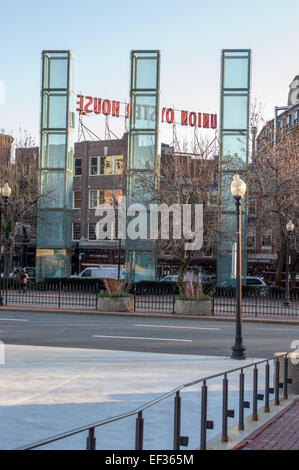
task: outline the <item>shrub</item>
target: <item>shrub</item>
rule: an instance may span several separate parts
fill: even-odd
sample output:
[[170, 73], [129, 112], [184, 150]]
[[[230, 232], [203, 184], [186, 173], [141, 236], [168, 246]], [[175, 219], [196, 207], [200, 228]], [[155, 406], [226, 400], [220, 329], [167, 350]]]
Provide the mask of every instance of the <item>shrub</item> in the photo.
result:
[[113, 297], [111, 298], [126, 297], [134, 298], [134, 295], [123, 291], [118, 292], [110, 293], [107, 291], [101, 290], [99, 293], [99, 297], [104, 298]]

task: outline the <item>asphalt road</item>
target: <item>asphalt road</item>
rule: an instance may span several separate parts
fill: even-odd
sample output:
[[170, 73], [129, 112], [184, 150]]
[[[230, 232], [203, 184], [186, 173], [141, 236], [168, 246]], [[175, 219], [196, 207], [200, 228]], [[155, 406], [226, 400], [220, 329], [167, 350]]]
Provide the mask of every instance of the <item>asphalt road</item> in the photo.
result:
[[[233, 322], [218, 321], [186, 320], [151, 318], [133, 318], [127, 317], [57, 314], [22, 312], [9, 312], [1, 311], [0, 316], [0, 340], [6, 344], [32, 345], [43, 346], [82, 348], [132, 351], [221, 356], [229, 356], [234, 343], [235, 327]], [[289, 351], [291, 342], [299, 338], [299, 327], [294, 325], [255, 323], [244, 323], [243, 328], [244, 345], [247, 349], [248, 357], [264, 358], [271, 357], [276, 351]]]

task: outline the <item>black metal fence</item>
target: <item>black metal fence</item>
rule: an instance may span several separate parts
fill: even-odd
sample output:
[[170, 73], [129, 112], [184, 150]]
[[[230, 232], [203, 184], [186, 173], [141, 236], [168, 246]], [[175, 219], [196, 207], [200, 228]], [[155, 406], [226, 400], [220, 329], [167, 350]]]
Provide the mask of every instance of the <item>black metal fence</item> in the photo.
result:
[[[104, 282], [100, 280], [84, 280], [72, 279], [50, 280], [38, 283], [30, 281], [25, 286], [17, 279], [0, 280], [0, 305], [8, 306], [19, 305], [52, 306], [58, 308], [79, 308], [96, 309], [97, 301], [97, 295], [101, 289], [105, 289]], [[299, 317], [299, 294], [298, 289], [290, 292], [289, 301], [286, 305], [285, 292], [279, 290], [264, 288], [246, 288], [243, 293], [242, 300], [242, 310], [243, 316], [256, 317], [278, 316], [285, 317]], [[142, 282], [135, 285], [131, 291], [134, 295], [134, 312], [163, 312], [174, 313], [176, 296], [178, 292], [177, 286], [173, 283], [152, 283]], [[235, 289], [217, 288], [212, 290], [212, 314], [216, 316], [234, 316], [236, 311], [236, 304]]]
[[70, 280], [67, 282], [60, 281], [42, 282], [38, 283], [29, 281], [26, 285], [16, 279], [10, 279], [7, 281], [2, 282], [0, 294], [0, 304], [7, 306], [19, 305], [52, 306], [59, 308], [81, 308], [96, 309], [97, 294], [102, 287], [102, 283], [80, 283]]
[[[214, 388], [213, 380], [222, 377], [222, 394], [221, 425], [217, 431], [221, 435], [220, 439], [224, 442], [228, 441], [229, 428], [228, 423], [230, 418], [237, 418], [238, 430], [244, 430], [246, 426], [245, 410], [250, 409], [252, 421], [258, 421], [260, 411], [258, 405], [259, 401], [264, 403], [263, 411], [267, 413], [272, 405], [276, 406], [280, 404], [281, 399], [288, 399], [288, 384], [292, 382], [288, 375], [288, 358], [287, 354], [249, 364], [241, 367], [198, 379], [180, 386], [132, 411], [110, 418], [74, 429], [27, 445], [15, 450], [28, 450], [38, 448], [57, 441], [82, 433], [87, 432], [86, 450], [96, 450], [96, 429], [113, 422], [123, 420], [132, 416], [136, 415], [135, 430], [135, 450], [143, 450], [145, 442], [144, 437], [144, 429], [146, 425], [144, 412], [152, 408], [159, 403], [173, 398], [173, 429], [172, 433], [173, 441], [173, 450], [180, 450], [181, 446], [188, 446], [189, 436], [182, 436], [181, 432], [182, 412], [182, 391], [191, 387], [200, 385], [200, 399], [194, 401], [192, 413], [200, 418], [200, 426], [196, 437], [197, 447], [204, 451], [207, 447], [208, 430], [214, 429], [215, 421], [210, 415], [211, 411], [208, 406], [209, 400], [209, 387]], [[234, 401], [229, 400], [229, 381], [234, 373], [236, 375], [238, 393]], [[250, 392], [250, 400], [245, 394], [246, 389], [245, 384], [245, 375], [247, 371], [252, 372]], [[264, 376], [262, 386], [259, 379], [260, 371], [264, 367]], [[280, 373], [280, 368], [283, 363], [283, 374]], [[271, 394], [275, 400], [270, 402]], [[282, 375], [284, 380], [279, 381]], [[281, 397], [280, 390], [284, 391]], [[131, 430], [126, 429], [126, 434]], [[234, 408], [228, 407], [233, 404]], [[147, 417], [150, 422], [151, 417]], [[235, 384], [233, 389], [235, 393]]]
[[138, 311], [140, 312], [144, 311], [165, 312], [174, 313], [175, 297], [177, 290], [176, 286], [172, 284], [162, 286], [156, 285], [147, 285], [142, 283], [134, 285], [134, 311]]
[[[297, 292], [291, 293], [288, 303], [286, 300], [284, 291], [279, 291], [268, 289], [260, 290], [262, 289], [247, 288], [243, 294], [242, 299], [242, 314], [245, 316], [257, 317], [262, 316], [283, 316], [294, 317], [299, 316], [299, 295]], [[217, 316], [228, 315], [234, 315], [236, 311], [236, 299], [234, 290], [217, 288], [214, 293], [213, 298], [213, 314]]]

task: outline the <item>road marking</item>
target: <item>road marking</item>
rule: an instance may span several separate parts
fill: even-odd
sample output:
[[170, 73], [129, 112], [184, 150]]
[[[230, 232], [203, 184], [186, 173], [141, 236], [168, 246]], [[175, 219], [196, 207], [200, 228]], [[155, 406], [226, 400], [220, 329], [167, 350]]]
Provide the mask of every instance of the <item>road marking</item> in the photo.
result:
[[186, 339], [180, 339], [158, 338], [140, 337], [120, 336], [113, 336], [97, 335], [93, 335], [93, 337], [98, 338], [102, 338], [121, 339], [128, 339], [143, 340], [162, 341], [166, 341], [185, 342], [192, 342], [192, 340]]
[[26, 319], [18, 319], [4, 318], [0, 318], [0, 321], [16, 321], [27, 322], [30, 320]]
[[161, 328], [169, 328], [186, 329], [205, 330], [221, 330], [220, 328], [206, 327], [192, 327], [178, 326], [160, 325], [153, 325], [143, 324], [145, 325], [139, 324], [135, 324], [134, 326], [140, 327], [144, 327]]

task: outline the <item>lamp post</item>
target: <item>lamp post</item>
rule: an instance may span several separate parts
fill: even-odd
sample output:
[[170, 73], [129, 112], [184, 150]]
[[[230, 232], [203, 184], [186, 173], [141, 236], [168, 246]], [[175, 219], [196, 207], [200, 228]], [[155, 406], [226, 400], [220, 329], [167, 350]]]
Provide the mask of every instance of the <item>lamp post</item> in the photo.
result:
[[236, 275], [236, 330], [235, 343], [232, 349], [231, 359], [247, 359], [246, 349], [243, 345], [242, 334], [242, 257], [241, 234], [241, 201], [245, 194], [246, 190], [246, 183], [240, 178], [238, 174], [234, 174], [233, 181], [231, 184], [231, 192], [236, 202], [236, 222], [237, 228], [236, 232], [237, 238], [237, 252]]
[[[6, 217], [8, 199], [11, 194], [11, 189], [8, 183], [5, 183], [3, 187], [0, 188], [0, 192], [3, 198], [4, 206], [4, 214]], [[0, 269], [1, 285], [1, 289], [2, 287], [2, 247], [2, 201], [0, 201]], [[2, 292], [0, 292], [0, 305], [3, 305], [3, 301]]]
[[284, 305], [289, 308], [289, 278], [290, 252], [290, 241], [291, 233], [292, 233], [294, 229], [294, 225], [291, 220], [286, 224], [287, 237], [287, 241], [286, 260], [286, 281], [285, 296], [285, 300]]

